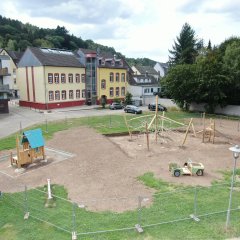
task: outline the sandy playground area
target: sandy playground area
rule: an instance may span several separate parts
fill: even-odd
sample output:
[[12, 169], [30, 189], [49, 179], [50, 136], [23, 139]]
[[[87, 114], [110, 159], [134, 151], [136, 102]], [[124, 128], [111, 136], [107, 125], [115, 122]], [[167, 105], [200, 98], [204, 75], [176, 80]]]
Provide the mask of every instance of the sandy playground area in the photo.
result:
[[[52, 164], [56, 156], [47, 157], [52, 160], [45, 164], [35, 164], [34, 171], [27, 169], [18, 175], [9, 173], [15, 169], [10, 166], [10, 161], [2, 161], [0, 164], [0, 186], [2, 191], [10, 192], [19, 190], [19, 185], [26, 185], [30, 188], [45, 185], [49, 177], [52, 183], [57, 184], [64, 185], [68, 192], [71, 200], [77, 203], [86, 205], [87, 209], [97, 211], [105, 210], [122, 211], [132, 209], [137, 207], [137, 196], [146, 196], [150, 198], [155, 191], [145, 186], [136, 178], [147, 172], [153, 172], [156, 178], [160, 178], [166, 181], [186, 185], [199, 185], [206, 186], [210, 185], [213, 180], [222, 178], [218, 170], [231, 170], [233, 165], [233, 157], [228, 148], [236, 144], [240, 144], [240, 134], [237, 121], [220, 120], [221, 122], [216, 121], [216, 131], [215, 144], [209, 143], [202, 143], [202, 134], [197, 134], [197, 138], [189, 133], [184, 147], [180, 147], [184, 137], [184, 132], [172, 131], [168, 131], [158, 135], [158, 139], [156, 144], [154, 134], [150, 135], [150, 150], [147, 149], [146, 138], [144, 134], [134, 135], [132, 139], [128, 136], [117, 136], [107, 137], [98, 133], [93, 129], [82, 127], [56, 133], [52, 139], [46, 143], [47, 147], [61, 150], [73, 154]], [[173, 177], [168, 170], [168, 166], [170, 162], [175, 162], [182, 166], [189, 158], [197, 162], [202, 162], [205, 167], [204, 176], [187, 176]], [[195, 130], [198, 131], [202, 129], [201, 121], [198, 119], [194, 119]], [[127, 201], [122, 201], [120, 204], [110, 199], [120, 198], [125, 196]], [[1, 156], [10, 152], [0, 152]], [[240, 161], [237, 161], [237, 167], [240, 168]], [[3, 170], [8, 168], [8, 174]]]

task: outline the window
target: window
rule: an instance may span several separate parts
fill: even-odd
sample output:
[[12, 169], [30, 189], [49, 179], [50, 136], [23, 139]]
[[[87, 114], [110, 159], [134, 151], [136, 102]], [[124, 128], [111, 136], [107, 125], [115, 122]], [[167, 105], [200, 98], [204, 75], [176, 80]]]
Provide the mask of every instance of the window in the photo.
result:
[[85, 74], [81, 74], [81, 77], [82, 83], [85, 83]]
[[53, 83], [53, 74], [52, 73], [48, 73], [48, 83], [51, 84]]
[[85, 98], [85, 94], [86, 90], [84, 88], [82, 91], [82, 98]]
[[79, 99], [80, 97], [80, 90], [76, 90], [76, 99]]
[[119, 73], [116, 73], [116, 82], [119, 82]]
[[80, 74], [76, 74], [75, 77], [76, 83], [80, 83]]
[[66, 83], [66, 76], [63, 72], [61, 75], [61, 83]]
[[49, 91], [49, 101], [53, 101], [54, 100], [54, 96], [53, 91]]
[[60, 74], [56, 73], [54, 75], [54, 81], [57, 85], [59, 82], [59, 75]]
[[14, 68], [13, 70], [13, 74], [16, 74], [16, 69]]
[[73, 94], [73, 90], [69, 90], [69, 99], [73, 99], [74, 98]]
[[125, 82], [125, 73], [122, 73], [121, 76], [121, 82]]
[[115, 61], [113, 59], [111, 62], [111, 66], [114, 66], [115, 65]]
[[122, 65], [123, 67], [123, 60], [121, 59], [119, 63], [121, 67]]
[[144, 91], [144, 93], [149, 93], [149, 91], [150, 93], [149, 88], [145, 88]]
[[121, 96], [125, 96], [125, 87], [122, 87], [121, 90]]
[[114, 80], [114, 75], [112, 71], [110, 74], [110, 82], [113, 82]]
[[103, 79], [101, 81], [101, 89], [106, 89], [106, 81], [107, 80]]
[[62, 94], [62, 100], [65, 100], [66, 98], [66, 92], [67, 91], [63, 90], [61, 96]]
[[68, 79], [69, 83], [73, 83], [73, 74], [68, 74]]
[[103, 59], [102, 58], [101, 65], [105, 65], [105, 60]]
[[110, 93], [109, 91], [110, 95], [110, 97], [113, 97], [114, 95], [114, 90], [112, 86], [110, 89]]
[[153, 88], [151, 88], [151, 93], [153, 93]]
[[119, 95], [119, 87], [116, 87], [116, 97], [120, 96]]
[[55, 91], [55, 100], [60, 100], [60, 91]]
[[14, 78], [14, 84], [16, 84], [16, 78]]

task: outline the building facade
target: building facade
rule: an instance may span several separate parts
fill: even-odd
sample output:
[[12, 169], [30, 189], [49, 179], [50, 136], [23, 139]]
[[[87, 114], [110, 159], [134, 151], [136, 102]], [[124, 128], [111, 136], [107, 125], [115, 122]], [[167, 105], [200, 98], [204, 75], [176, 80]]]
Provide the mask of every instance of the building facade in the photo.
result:
[[11, 90], [11, 75], [9, 71], [10, 67], [10, 57], [6, 55], [0, 55], [0, 113], [9, 113], [8, 102], [10, 100]]
[[19, 98], [19, 90], [17, 80], [17, 71], [18, 63], [23, 53], [21, 52], [5, 50], [6, 49], [2, 49], [0, 52], [0, 55], [9, 56], [10, 59], [9, 60], [10, 63], [8, 71], [10, 74], [11, 75], [10, 80], [10, 85], [9, 85], [12, 97], [15, 98]]
[[17, 78], [19, 83], [20, 97], [19, 105], [38, 109], [47, 110], [55, 108], [59, 108], [83, 105], [85, 102], [86, 97], [85, 84], [86, 79], [85, 74], [85, 69], [83, 63], [82, 65], [73, 52], [56, 49], [38, 48], [30, 47], [27, 48], [18, 64]]

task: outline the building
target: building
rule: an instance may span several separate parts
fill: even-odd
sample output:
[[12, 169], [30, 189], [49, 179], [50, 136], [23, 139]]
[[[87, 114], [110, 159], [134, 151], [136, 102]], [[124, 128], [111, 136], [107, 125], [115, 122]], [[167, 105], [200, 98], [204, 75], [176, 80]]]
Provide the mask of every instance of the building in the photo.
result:
[[128, 90], [132, 95], [132, 98], [136, 105], [147, 105], [155, 101], [155, 96], [159, 94], [161, 90], [160, 88], [159, 81], [154, 76], [147, 74], [143, 74], [145, 75], [134, 75], [129, 79], [129, 83]]
[[159, 80], [160, 76], [158, 72], [159, 71], [156, 71], [153, 67], [149, 66], [145, 66], [137, 65], [136, 66], [132, 66], [133, 74], [136, 75], [143, 75], [147, 74], [153, 76], [158, 80]]
[[13, 98], [19, 98], [19, 92], [17, 80], [16, 74], [17, 76], [17, 71], [18, 63], [20, 59], [22, 56], [23, 52], [12, 51], [3, 49], [1, 50], [0, 51], [0, 55], [9, 56], [10, 60], [9, 58], [10, 63], [8, 71], [9, 72], [11, 76], [10, 77], [10, 88], [11, 94]]
[[9, 113], [8, 101], [10, 100], [11, 92], [12, 84], [11, 79], [11, 75], [9, 71], [10, 67], [10, 57], [6, 55], [0, 55], [0, 113]]
[[24, 53], [18, 64], [17, 78], [19, 83], [20, 97], [19, 105], [39, 109], [47, 110], [55, 108], [61, 108], [81, 105], [85, 103], [85, 68], [84, 66], [73, 52], [65, 50], [42, 48], [28, 47]]
[[93, 50], [85, 49], [80, 48], [76, 53], [77, 53], [79, 61], [85, 66], [86, 76], [86, 81], [85, 85], [86, 93], [86, 104], [94, 104], [94, 106], [97, 102], [97, 94], [98, 96], [97, 89], [97, 52]]
[[86, 98], [87, 102], [94, 104], [100, 104], [103, 98], [108, 103], [112, 103], [115, 99], [124, 100], [128, 83], [127, 81], [129, 73], [130, 68], [123, 58], [118, 58], [114, 55], [107, 53], [101, 53], [93, 50], [85, 49], [78, 49], [77, 53], [80, 62], [86, 66]]
[[108, 104], [114, 101], [115, 99], [124, 100], [126, 94], [128, 83], [129, 74], [130, 68], [123, 58], [117, 58], [115, 55], [113, 56], [109, 54], [100, 54], [98, 58], [98, 96], [99, 96], [98, 100], [101, 101], [102, 98], [106, 99]]
[[169, 67], [168, 63], [165, 63], [157, 62], [154, 67], [155, 70], [157, 71], [161, 78], [165, 76], [167, 73]]

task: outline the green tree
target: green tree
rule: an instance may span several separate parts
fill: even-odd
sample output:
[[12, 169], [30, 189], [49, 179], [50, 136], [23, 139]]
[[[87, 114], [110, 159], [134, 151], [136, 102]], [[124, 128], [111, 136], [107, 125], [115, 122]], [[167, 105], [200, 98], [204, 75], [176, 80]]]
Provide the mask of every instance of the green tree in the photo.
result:
[[132, 104], [132, 94], [130, 92], [126, 92], [126, 93], [125, 97], [124, 102], [126, 105], [131, 104]]
[[240, 39], [238, 39], [227, 45], [223, 59], [224, 69], [226, 70], [229, 82], [227, 89], [226, 87], [227, 102], [231, 104], [240, 104], [240, 53]]
[[197, 93], [196, 88], [196, 80], [195, 73], [196, 65], [183, 64], [181, 65], [176, 65], [170, 68], [170, 69], [166, 77], [163, 78], [161, 82], [162, 86], [165, 90], [166, 94], [170, 96], [179, 106], [180, 107], [186, 110], [188, 110], [190, 103], [194, 101]]
[[175, 42], [174, 40], [174, 45], [172, 46], [173, 50], [168, 50], [171, 55], [170, 57], [169, 55], [169, 62], [172, 64], [191, 64], [195, 62], [195, 59], [198, 54], [198, 50], [202, 49], [203, 44], [202, 40], [198, 40], [195, 36], [195, 32], [187, 22], [183, 26], [181, 31], [179, 37], [178, 36]]

